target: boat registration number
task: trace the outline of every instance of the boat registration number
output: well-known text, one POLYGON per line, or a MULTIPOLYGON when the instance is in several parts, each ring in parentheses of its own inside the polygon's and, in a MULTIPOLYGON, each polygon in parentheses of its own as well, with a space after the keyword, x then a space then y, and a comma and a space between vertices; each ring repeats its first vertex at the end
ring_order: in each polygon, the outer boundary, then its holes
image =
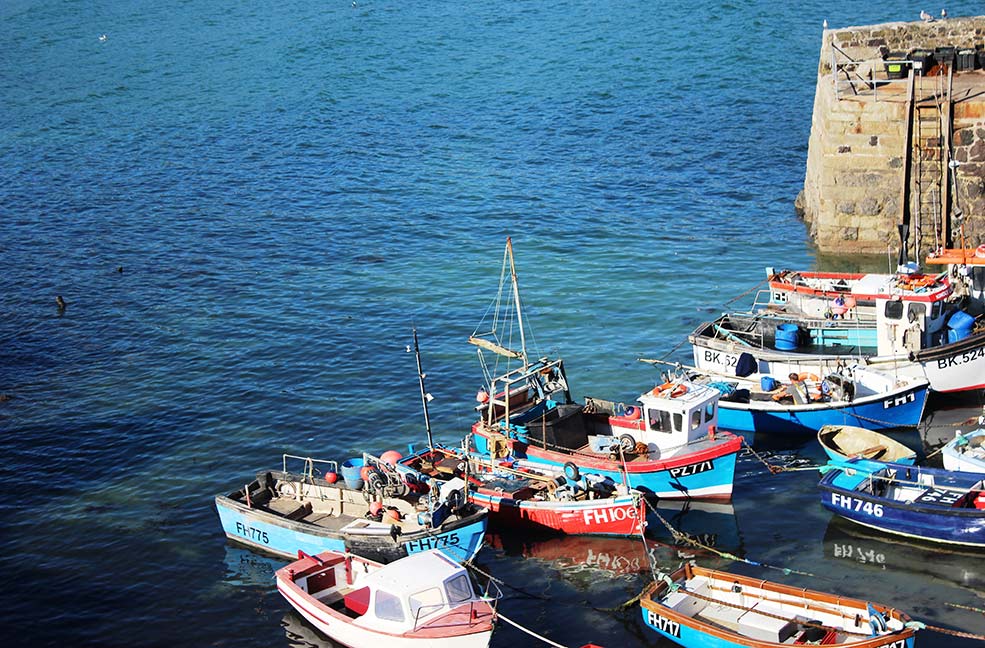
POLYGON ((669 469, 670 476, 673 478, 685 477, 713 470, 715 466, 711 460, 669 469))
POLYGON ((267 532, 260 529, 254 528, 237 521, 235 526, 237 534, 241 535, 248 539, 256 542, 258 541, 269 545, 269 540, 267 532))
POLYGON ((882 505, 857 499, 837 493, 832 493, 831 498, 831 503, 835 506, 853 511, 860 512, 877 517, 882 517, 884 512, 882 505))
POLYGON ((446 547, 455 546, 459 545, 459 538, 457 533, 450 533, 437 536, 432 536, 410 541, 404 544, 409 554, 411 553, 446 547))
POLYGON ((963 352, 958 355, 943 359, 937 360, 938 369, 943 370, 953 366, 968 363, 981 358, 985 357, 985 346, 977 349, 963 352))
POLYGON ((667 618, 658 615, 651 610, 647 610, 647 623, 651 626, 670 636, 680 638, 680 624, 667 618))

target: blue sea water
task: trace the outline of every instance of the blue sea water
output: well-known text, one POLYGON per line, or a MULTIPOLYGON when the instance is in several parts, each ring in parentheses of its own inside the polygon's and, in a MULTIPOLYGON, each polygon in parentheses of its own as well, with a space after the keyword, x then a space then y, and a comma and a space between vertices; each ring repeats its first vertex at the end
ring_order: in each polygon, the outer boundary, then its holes
MULTIPOLYGON (((564 355, 576 394, 631 400, 657 377, 638 357, 688 358, 685 334, 763 278, 763 266, 810 267, 819 262, 792 207, 803 180, 822 20, 836 26, 915 19, 922 6, 911 2, 773 2, 742 0, 677 3, 613 2, 403 3, 380 0, 260 3, 55 1, 6 0, 0 11, 0 379, 0 438, 3 442, 0 560, 5 577, 0 602, 6 645, 329 645, 294 615, 272 586, 273 561, 225 544, 212 503, 213 494, 237 487, 256 470, 278 465, 283 452, 341 458, 423 439, 415 360, 405 349, 415 325, 420 333, 436 437, 452 443, 468 429, 481 372, 467 339, 495 294, 505 238, 513 236, 526 311, 540 350, 564 355)), ((929 623, 985 633, 982 615, 947 604, 981 607, 985 586, 977 558, 930 552, 842 531, 818 505, 812 471, 771 476, 751 457, 739 464, 734 506, 723 515, 727 548, 759 560, 822 575, 813 585, 896 605, 929 623)), ((482 552, 478 565, 512 585, 501 612, 564 645, 665 646, 638 619, 638 608, 610 611, 639 592, 649 574, 596 571, 634 553, 629 545, 551 541, 522 547, 509 537, 482 552)), ((946 436, 970 409, 958 407, 931 415, 946 436)), ((493 646, 538 644, 507 626, 498 630, 493 646)), ((780 450, 817 461, 821 453, 807 441, 780 450)), ((920 645, 960 645, 945 635, 924 633, 920 645)), ((948 5, 952 17, 981 11, 968 1, 948 5)))

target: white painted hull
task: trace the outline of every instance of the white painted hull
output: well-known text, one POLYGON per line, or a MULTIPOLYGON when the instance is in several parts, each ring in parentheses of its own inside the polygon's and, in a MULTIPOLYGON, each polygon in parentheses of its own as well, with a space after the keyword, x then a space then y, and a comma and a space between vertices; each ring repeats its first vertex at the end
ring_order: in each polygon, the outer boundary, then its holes
POLYGON ((477 632, 472 634, 448 637, 432 638, 410 637, 378 632, 355 623, 353 619, 339 615, 335 615, 303 598, 278 583, 278 590, 291 604, 304 617, 323 634, 333 640, 352 648, 487 648, 492 636, 492 631, 477 632))
POLYGON ((930 383, 931 389, 938 392, 957 392, 985 388, 985 344, 974 348, 956 349, 933 360, 912 361, 905 355, 864 357, 792 353, 772 350, 746 347, 731 341, 717 340, 691 335, 690 340, 692 344, 694 364, 699 369, 733 375, 740 354, 745 351, 751 353, 759 363, 759 372, 777 375, 805 372, 825 375, 833 371, 839 362, 846 365, 858 364, 897 378, 926 378, 930 383))

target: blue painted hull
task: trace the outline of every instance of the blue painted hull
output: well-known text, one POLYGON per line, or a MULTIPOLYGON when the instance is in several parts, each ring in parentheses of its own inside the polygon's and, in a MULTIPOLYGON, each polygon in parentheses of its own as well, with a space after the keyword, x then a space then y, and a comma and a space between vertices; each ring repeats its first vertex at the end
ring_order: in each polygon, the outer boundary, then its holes
MULTIPOLYGON (((737 437, 719 439, 705 449, 661 461, 628 464, 628 473, 623 472, 621 463, 605 459, 600 456, 551 451, 519 442, 513 443, 513 456, 517 459, 540 465, 557 472, 563 471, 564 465, 569 462, 577 465, 582 472, 591 473, 611 478, 615 483, 622 483, 628 479, 628 486, 649 495, 655 495, 665 499, 710 499, 727 500, 731 498, 737 452, 741 449, 741 439, 737 437)), ((476 450, 480 454, 490 454, 488 438, 478 431, 473 438, 476 450)))
POLYGON ((326 550, 339 551, 345 550, 379 562, 391 562, 407 555, 438 548, 457 561, 464 561, 475 556, 482 546, 487 524, 486 514, 462 524, 455 522, 447 523, 437 530, 408 533, 398 536, 396 541, 387 533, 372 536, 333 531, 309 524, 294 522, 265 512, 247 508, 225 497, 216 497, 216 506, 224 532, 229 539, 261 551, 294 560, 300 550, 312 555, 326 550))
MULTIPOLYGON (((651 629, 663 637, 686 648, 745 648, 763 646, 763 642, 757 642, 753 640, 743 641, 741 639, 731 640, 709 634, 683 624, 669 625, 665 622, 661 623, 657 614, 645 608, 641 608, 644 623, 651 629), (669 632, 663 628, 670 628, 669 632)), ((914 648, 915 642, 915 637, 911 636, 895 642, 890 638, 884 637, 875 645, 882 646, 897 646, 897 648, 914 648)))
POLYGON ((725 429, 743 432, 802 434, 816 433, 824 425, 852 425, 873 430, 903 427, 917 427, 922 417, 928 393, 927 385, 923 384, 891 396, 871 397, 837 406, 826 403, 813 403, 809 405, 791 405, 785 408, 756 407, 756 402, 745 404, 720 401, 719 412, 719 426, 725 429))
MULTIPOLYGON (((985 509, 976 508, 967 498, 975 495, 978 491, 971 491, 972 486, 980 482, 982 475, 914 467, 903 464, 881 464, 877 462, 842 462, 843 466, 857 465, 868 468, 883 466, 898 467, 898 474, 905 478, 909 467, 912 481, 919 483, 918 473, 931 474, 938 478, 936 483, 970 490, 969 496, 962 497, 960 491, 944 491, 935 502, 927 502, 920 496, 905 502, 861 490, 867 478, 859 474, 851 477, 841 470, 831 470, 819 483, 822 504, 826 509, 855 523, 885 532, 931 542, 953 544, 985 548, 985 509)), ((935 489, 927 488, 928 494, 935 489)))

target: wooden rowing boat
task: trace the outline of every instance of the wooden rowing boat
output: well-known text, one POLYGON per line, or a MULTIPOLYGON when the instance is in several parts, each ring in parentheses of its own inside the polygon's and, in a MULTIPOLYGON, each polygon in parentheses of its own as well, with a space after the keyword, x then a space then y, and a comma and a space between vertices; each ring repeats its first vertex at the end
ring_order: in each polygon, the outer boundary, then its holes
POLYGON ((662 636, 688 648, 713 648, 736 647, 763 648, 795 644, 818 644, 858 648, 912 648, 915 632, 907 625, 911 619, 900 611, 865 601, 771 582, 686 564, 671 575, 655 581, 641 595, 642 617, 647 626, 662 636))

